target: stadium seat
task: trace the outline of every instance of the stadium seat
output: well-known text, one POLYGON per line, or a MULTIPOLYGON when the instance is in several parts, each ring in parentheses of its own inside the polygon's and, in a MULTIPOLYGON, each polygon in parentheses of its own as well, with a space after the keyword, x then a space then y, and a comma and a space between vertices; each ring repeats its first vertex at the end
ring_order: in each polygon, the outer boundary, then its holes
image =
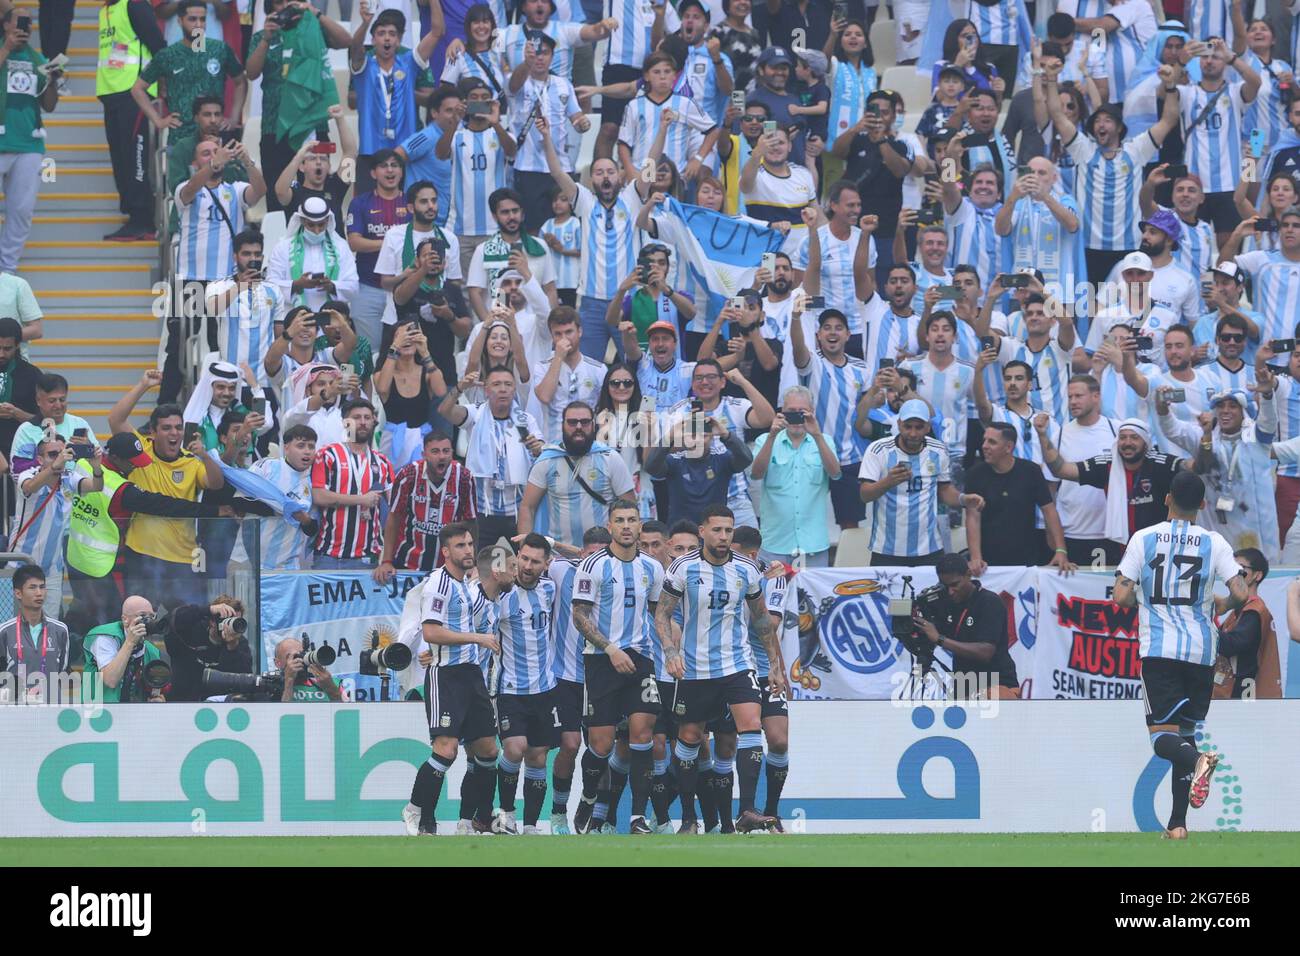
POLYGON ((902 96, 909 116, 915 114, 918 118, 932 100, 932 92, 929 77, 919 72, 912 66, 891 66, 886 69, 881 77, 880 88, 894 90, 902 96))
POLYGON ((891 19, 878 19, 870 26, 869 37, 869 43, 874 59, 874 65, 878 75, 884 70, 896 64, 896 42, 897 26, 895 21, 891 19))
POLYGON ((841 529, 834 567, 860 567, 869 565, 870 555, 870 535, 868 530, 860 528, 841 529))
POLYGON ((267 212, 262 222, 262 229, 265 254, 269 256, 269 252, 287 231, 287 221, 283 210, 267 212))

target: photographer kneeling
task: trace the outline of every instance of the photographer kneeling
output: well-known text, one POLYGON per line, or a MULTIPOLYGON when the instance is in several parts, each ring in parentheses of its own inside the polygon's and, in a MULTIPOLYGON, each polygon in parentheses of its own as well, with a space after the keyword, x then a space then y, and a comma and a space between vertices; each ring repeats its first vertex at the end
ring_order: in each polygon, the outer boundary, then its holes
POLYGON ((342 702, 342 692, 329 673, 323 666, 305 663, 302 642, 295 638, 287 638, 280 641, 275 647, 275 666, 284 674, 284 689, 280 699, 284 702, 342 702), (304 671, 311 675, 307 677, 304 671))
POLYGON ((170 668, 161 658, 161 653, 152 641, 146 640, 147 636, 158 633, 158 624, 151 603, 141 596, 131 595, 123 602, 121 619, 91 629, 84 637, 85 650, 84 682, 87 686, 97 672, 102 680, 103 702, 166 702, 164 691, 170 681, 170 668))
POLYGON ((205 666, 232 673, 253 673, 253 664, 251 648, 246 636, 247 626, 242 601, 230 595, 220 595, 209 605, 182 605, 170 615, 170 626, 166 634, 166 648, 170 657, 173 675, 169 699, 175 702, 200 702, 207 696, 202 687, 202 676, 205 666))
POLYGON ((952 656, 952 699, 1020 699, 1020 691, 1015 666, 1008 653, 1007 612, 999 597, 972 579, 967 559, 959 554, 944 554, 936 565, 940 585, 920 592, 913 620, 921 634, 937 647, 948 651, 952 656))

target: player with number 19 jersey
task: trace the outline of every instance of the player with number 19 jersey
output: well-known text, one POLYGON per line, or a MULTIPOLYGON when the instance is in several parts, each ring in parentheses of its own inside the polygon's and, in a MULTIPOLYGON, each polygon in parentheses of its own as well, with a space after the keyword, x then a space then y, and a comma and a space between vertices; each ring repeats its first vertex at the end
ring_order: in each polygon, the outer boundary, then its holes
POLYGON ((670 565, 664 581, 665 590, 680 598, 683 615, 681 648, 684 662, 683 680, 714 680, 755 669, 749 638, 749 625, 746 602, 761 595, 761 574, 756 563, 733 552, 729 560, 720 565, 709 562, 698 549, 677 559, 670 565))

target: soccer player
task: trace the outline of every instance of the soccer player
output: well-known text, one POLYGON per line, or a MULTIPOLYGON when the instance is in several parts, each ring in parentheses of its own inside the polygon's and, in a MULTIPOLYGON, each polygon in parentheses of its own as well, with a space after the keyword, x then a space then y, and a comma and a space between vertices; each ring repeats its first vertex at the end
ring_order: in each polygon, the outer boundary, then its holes
POLYGON ((1118 606, 1139 608, 1139 647, 1147 723, 1155 753, 1172 764, 1172 811, 1163 837, 1170 839, 1187 839, 1186 810, 1204 805, 1220 754, 1198 751, 1194 739, 1196 724, 1206 718, 1215 679, 1216 617, 1246 603, 1250 591, 1226 539, 1193 523, 1204 502, 1206 485, 1198 475, 1182 470, 1174 477, 1167 496, 1168 520, 1134 534, 1117 569, 1113 600, 1118 606), (1214 597, 1214 585, 1226 583, 1230 597, 1214 597))
MULTIPOLYGON (((789 722, 786 692, 772 690, 770 676, 774 663, 777 673, 785 674, 783 657, 772 658, 758 622, 751 620, 749 630, 750 648, 753 655, 762 695, 760 715, 763 733, 767 743, 765 772, 766 782, 766 801, 763 815, 774 820, 769 829, 784 833, 779 814, 779 802, 789 771, 789 722)), ((776 634, 775 645, 779 651, 783 610, 788 581, 784 567, 779 564, 765 566, 759 557, 763 541, 760 531, 754 527, 742 526, 735 529, 731 546, 734 552, 757 563, 763 572, 762 583, 765 604, 776 634)))
MULTIPOLYGON (((739 746, 740 814, 734 825, 738 833, 767 828, 775 822, 755 810, 757 783, 762 764, 761 693, 750 648, 749 628, 752 623, 768 648, 770 658, 780 660, 779 645, 763 599, 760 570, 754 562, 731 551, 735 517, 727 506, 711 506, 704 511, 700 527, 701 548, 674 561, 664 578, 664 592, 656 611, 656 624, 669 672, 678 680, 673 709, 680 719, 675 754, 683 820, 679 833, 696 833, 694 801, 698 772, 697 761, 705 723, 729 706, 736 726, 739 746), (684 612, 680 636, 673 633, 672 616, 679 604, 684 612)), ((774 694, 785 690, 784 674, 772 673, 769 685, 774 694)), ((723 772, 722 792, 729 793, 723 772)))
MULTIPOLYGON (((495 634, 483 631, 483 622, 489 619, 481 596, 476 599, 466 575, 476 564, 473 533, 467 523, 451 523, 438 536, 445 564, 426 582, 422 608, 422 633, 434 656, 426 674, 423 695, 432 743, 432 756, 418 769, 410 801, 401 812, 407 835, 436 835, 436 807, 445 775, 456 758, 458 741, 467 740, 467 751, 478 761, 494 766, 499 756, 495 738, 496 721, 481 667, 484 652, 500 653, 500 643, 495 634)), ((496 774, 474 774, 479 777, 476 803, 490 805, 496 774)), ((477 816, 474 827, 482 833, 491 825, 477 816)))
MULTIPOLYGON (((574 575, 580 561, 572 561, 556 555, 552 558, 547 573, 555 585, 552 632, 555 643, 553 661, 556 683, 552 693, 560 720, 560 746, 553 764, 552 812, 550 818, 552 835, 570 835, 567 806, 581 740, 585 705, 583 640, 573 623, 572 606, 574 575)), ((582 560, 610 545, 612 537, 605 527, 591 527, 584 532, 582 560)))
POLYGON ((558 735, 561 725, 558 703, 551 692, 555 686, 552 628, 556 586, 546 573, 553 548, 544 536, 534 533, 525 536, 514 557, 515 583, 497 598, 498 628, 501 650, 493 681, 498 731, 503 751, 498 763, 498 788, 501 813, 498 832, 515 833, 515 802, 521 759, 524 763, 524 835, 540 834, 537 824, 546 793, 546 763, 549 750, 558 745, 558 735))
POLYGON ((641 524, 637 503, 620 498, 609 505, 608 528, 613 539, 607 547, 584 560, 574 576, 573 623, 586 641, 584 664, 588 706, 588 746, 582 757, 583 791, 573 824, 577 833, 591 832, 598 788, 613 749, 616 728, 623 716, 628 718, 632 812, 629 830, 634 835, 652 832, 644 817, 653 770, 652 734, 661 703, 653 666, 654 634, 648 629, 646 615, 659 601, 665 572, 658 562, 636 550, 641 524))

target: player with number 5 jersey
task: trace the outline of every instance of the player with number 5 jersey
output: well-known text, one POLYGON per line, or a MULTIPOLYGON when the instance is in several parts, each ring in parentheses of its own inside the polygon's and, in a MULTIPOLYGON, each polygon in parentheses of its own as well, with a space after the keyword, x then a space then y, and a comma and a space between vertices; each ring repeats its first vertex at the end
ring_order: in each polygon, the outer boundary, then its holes
POLYGON ((658 561, 637 551, 641 524, 637 503, 618 498, 609 505, 608 529, 612 537, 610 544, 583 561, 574 576, 572 622, 586 642, 585 683, 587 694, 588 746, 582 757, 582 796, 574 817, 574 829, 579 833, 589 832, 601 779, 609 765, 617 726, 625 717, 628 722, 632 803, 630 833, 637 835, 653 832, 645 820, 653 767, 653 729, 661 704, 653 666, 653 634, 648 631, 648 615, 659 601, 664 571, 658 561))
MULTIPOLYGON (((736 766, 740 784, 740 814, 734 825, 738 833, 771 828, 776 820, 758 812, 755 806, 758 779, 763 764, 762 697, 749 644, 751 625, 766 645, 770 659, 781 661, 778 639, 764 599, 759 565, 732 550, 735 516, 724 504, 705 507, 699 527, 700 549, 684 554, 669 566, 655 621, 665 652, 666 668, 677 681, 673 710, 680 723, 674 752, 682 811, 681 833, 696 833, 694 804, 699 771, 699 749, 707 723, 730 711, 737 733, 736 766), (682 612, 681 637, 673 637, 673 613, 680 605, 682 612)), ((784 677, 779 669, 768 676, 771 693, 784 692, 784 677)))
POLYGON ((1172 839, 1187 839, 1186 810, 1204 805, 1221 753, 1197 751, 1195 736, 1198 724, 1206 719, 1214 686, 1217 631, 1215 617, 1246 603, 1250 590, 1228 542, 1221 535, 1192 523, 1205 504, 1205 482, 1191 471, 1178 471, 1165 498, 1169 520, 1137 532, 1130 541, 1117 569, 1113 600, 1120 607, 1138 607, 1139 645, 1147 724, 1154 753, 1174 765, 1171 779, 1172 811, 1163 836, 1172 839), (1229 597, 1215 597, 1214 588, 1223 583, 1230 591, 1229 597))

